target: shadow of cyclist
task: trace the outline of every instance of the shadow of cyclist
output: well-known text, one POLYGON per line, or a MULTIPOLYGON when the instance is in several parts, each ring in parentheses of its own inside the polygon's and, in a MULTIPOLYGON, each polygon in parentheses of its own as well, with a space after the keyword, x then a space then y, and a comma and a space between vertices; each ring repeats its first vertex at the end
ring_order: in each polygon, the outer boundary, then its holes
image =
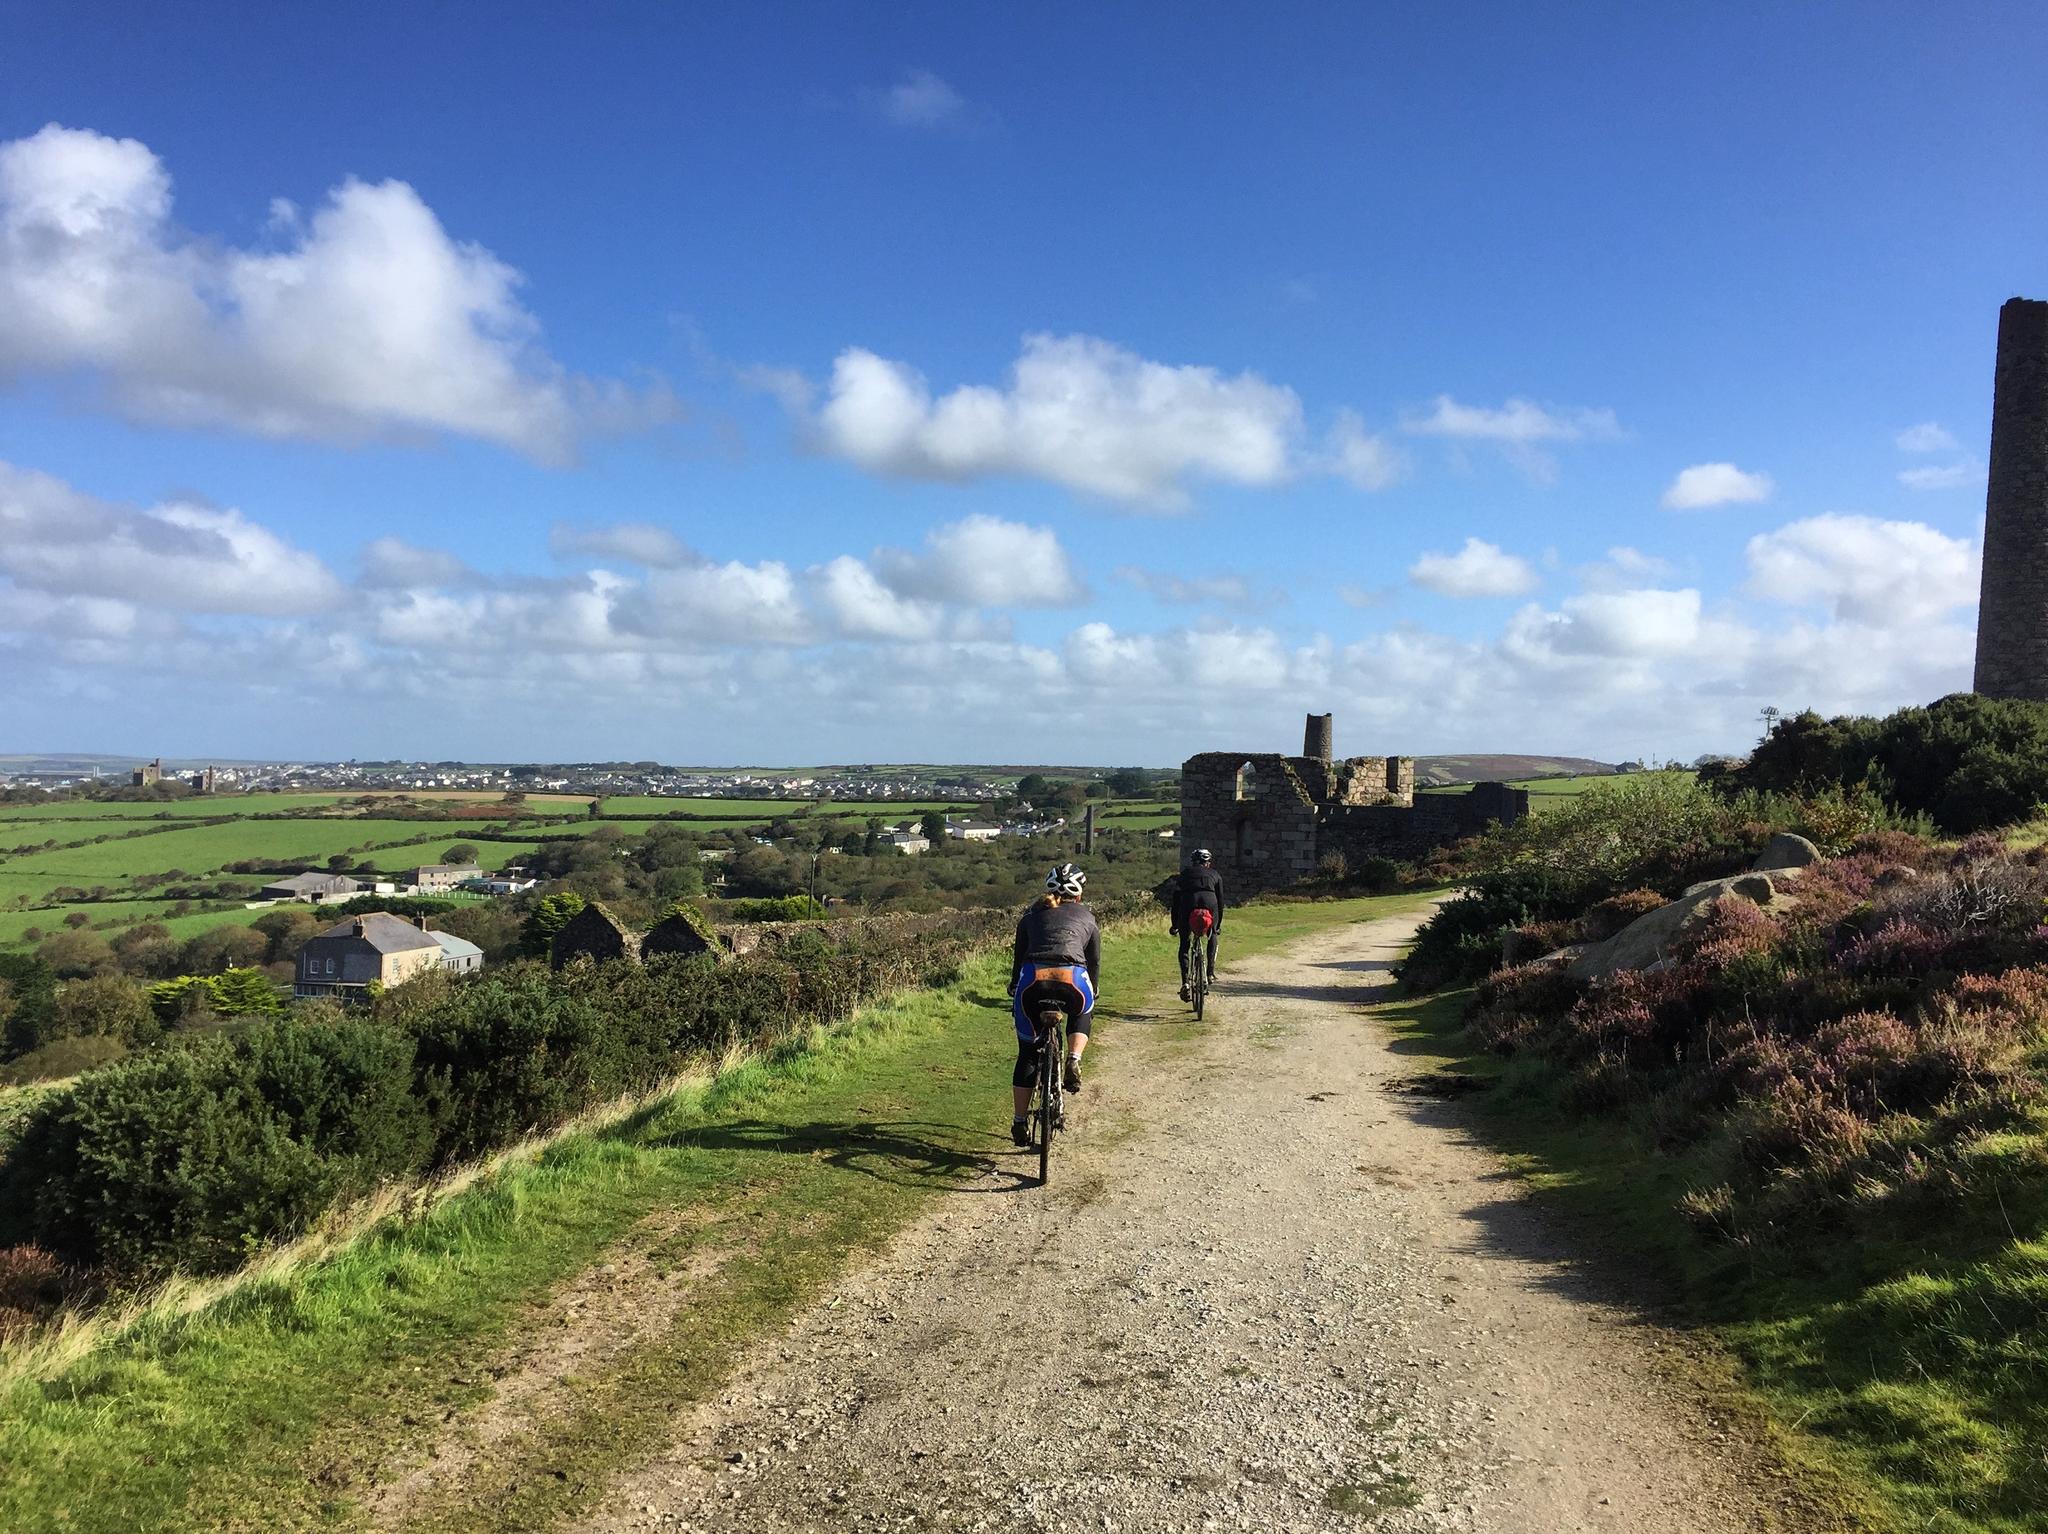
POLYGON ((1035 1178, 1004 1164, 1014 1159, 1007 1135, 964 1130, 955 1124, 919 1122, 827 1121, 793 1125, 747 1120, 692 1129, 673 1136, 667 1143, 716 1150, 813 1157, 835 1167, 899 1186, 935 1188, 964 1193, 1001 1193, 1035 1185, 1035 1178))

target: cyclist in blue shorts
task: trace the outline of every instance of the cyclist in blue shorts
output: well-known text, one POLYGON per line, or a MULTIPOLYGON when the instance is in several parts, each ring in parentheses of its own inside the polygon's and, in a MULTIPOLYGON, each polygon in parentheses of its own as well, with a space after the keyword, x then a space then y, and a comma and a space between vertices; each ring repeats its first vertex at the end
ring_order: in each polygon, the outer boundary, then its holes
POLYGON ((1030 1144, 1027 1122, 1036 1071, 1038 1042, 1029 1004, 1050 993, 1068 1004, 1067 1053, 1064 1069, 1064 1090, 1077 1095, 1082 1089, 1079 1061, 1089 1040, 1091 1014, 1096 1002, 1100 957, 1100 933, 1095 918, 1082 901, 1087 876, 1072 862, 1053 868, 1045 878, 1046 893, 1028 909, 1017 925, 1010 988, 1019 1049, 1013 1076, 1013 1142, 1021 1146, 1030 1144))

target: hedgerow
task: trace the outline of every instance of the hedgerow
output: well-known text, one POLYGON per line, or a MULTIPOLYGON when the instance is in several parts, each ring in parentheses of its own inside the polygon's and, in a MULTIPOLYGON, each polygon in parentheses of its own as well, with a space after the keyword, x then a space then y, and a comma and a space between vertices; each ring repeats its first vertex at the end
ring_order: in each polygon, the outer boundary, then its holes
POLYGON ((970 912, 919 920, 914 937, 889 922, 803 925, 760 954, 722 962, 707 955, 646 963, 575 964, 558 973, 526 960, 474 977, 424 976, 383 993, 366 1013, 344 1014, 330 1003, 305 1004, 286 1017, 108 1065, 38 1099, 11 1131, 0 1162, 0 1248, 32 1244, 55 1260, 123 1280, 175 1270, 224 1271, 262 1245, 304 1229, 337 1200, 386 1179, 446 1166, 556 1127, 580 1111, 737 1048, 768 1048, 890 991, 952 981, 968 955, 1007 938, 1013 919, 1008 912, 970 912))

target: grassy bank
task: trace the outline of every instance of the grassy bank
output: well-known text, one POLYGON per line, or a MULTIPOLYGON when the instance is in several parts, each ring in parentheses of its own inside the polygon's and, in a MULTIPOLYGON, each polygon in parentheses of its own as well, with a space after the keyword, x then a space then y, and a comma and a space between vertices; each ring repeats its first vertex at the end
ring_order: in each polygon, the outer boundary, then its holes
MULTIPOLYGON (((436 1440, 487 1413, 501 1386, 490 1365, 518 1353, 566 1287, 607 1268, 642 1276, 638 1298, 673 1297, 628 1350, 568 1372, 501 1430, 466 1437, 462 1468, 430 1482, 379 1521, 449 1530, 545 1527, 599 1495, 608 1473, 662 1443, 680 1407, 705 1395, 753 1339, 788 1316, 859 1253, 886 1239, 932 1197, 968 1185, 1025 1188, 1024 1161, 1006 1141, 1007 1068, 1013 1049, 998 959, 974 961, 956 986, 911 995, 777 1053, 683 1087, 600 1132, 573 1134, 407 1222, 392 1221, 322 1262, 247 1285, 195 1316, 149 1319, 47 1382, 20 1381, 0 1399, 0 1525, 10 1529, 297 1529, 355 1525, 436 1440)), ((1115 1030, 1173 983, 1173 944, 1157 929, 1113 934, 1107 948, 1099 1071, 1116 1070, 1115 1030)), ((1225 952, 1235 958, 1330 925, 1386 914, 1416 897, 1257 907, 1232 913, 1225 952)))
POLYGON ((2041 1529, 2048 1504, 2048 1245, 2039 1168, 2048 1152, 2048 1124, 2002 1137, 1984 1153, 2007 1161, 2004 1196, 1998 1216, 2005 1236, 1988 1241, 1932 1222, 1909 1240, 1795 1255, 1705 1240, 1681 1213, 1681 1199, 1714 1179, 1701 1151, 1668 1150, 1649 1115, 1605 1120, 1567 1111, 1564 1073, 1530 1055, 1507 1062, 1470 1046, 1463 1025, 1472 992, 1457 991, 1385 1003, 1380 1018, 1418 1059, 1477 1079, 1484 1089, 1470 1097, 1485 1130, 1521 1175, 1569 1214, 1592 1249, 1606 1251, 1669 1300, 1669 1316, 1715 1340, 1741 1365, 1743 1387, 1760 1400, 1791 1461, 1806 1465, 1819 1491, 1870 1527, 1940 1534, 2020 1534, 2041 1529))

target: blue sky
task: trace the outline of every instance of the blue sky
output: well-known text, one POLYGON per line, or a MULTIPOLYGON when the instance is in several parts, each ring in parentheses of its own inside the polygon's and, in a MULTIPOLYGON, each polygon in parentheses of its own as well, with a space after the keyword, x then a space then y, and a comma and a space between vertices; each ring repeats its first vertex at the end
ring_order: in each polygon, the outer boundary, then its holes
POLYGON ((1742 748, 1762 707, 1882 710, 1967 685, 1997 306, 2048 289, 2046 16, 2036 7, 1813 6, 1754 16, 1641 7, 1268 8, 1096 7, 613 7, 595 19, 543 7, 121 8, 0 8, 0 747, 240 755, 1175 761, 1196 749, 1290 741, 1303 710, 1335 709, 1342 752, 1531 750, 1613 757, 1742 748))

